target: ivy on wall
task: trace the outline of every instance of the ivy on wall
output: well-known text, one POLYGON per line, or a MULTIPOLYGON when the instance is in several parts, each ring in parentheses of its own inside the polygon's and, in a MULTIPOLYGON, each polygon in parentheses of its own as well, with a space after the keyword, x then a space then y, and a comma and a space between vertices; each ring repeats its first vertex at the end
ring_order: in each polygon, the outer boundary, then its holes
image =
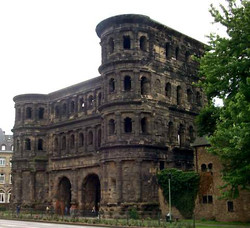
POLYGON ((193 214, 193 211, 195 206, 195 202, 196 196, 198 192, 199 186, 199 174, 196 173, 192 171, 184 171, 177 169, 172 168, 170 169, 165 169, 159 172, 157 175, 158 182, 163 191, 163 194, 166 201, 169 202, 169 174, 171 174, 171 204, 177 208, 179 210, 183 217, 187 218, 191 218, 193 214))

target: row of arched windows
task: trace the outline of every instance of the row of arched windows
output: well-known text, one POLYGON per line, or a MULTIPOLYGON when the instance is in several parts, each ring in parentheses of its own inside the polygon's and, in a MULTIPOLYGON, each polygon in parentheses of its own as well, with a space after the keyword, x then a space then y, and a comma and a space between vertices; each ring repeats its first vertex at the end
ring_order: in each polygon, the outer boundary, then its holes
MULTIPOLYGON (((166 42, 165 45, 165 58, 167 59, 171 59, 169 58, 173 57, 177 60, 179 59, 180 55, 180 47, 177 45, 172 45, 171 42, 166 42)), ((141 35, 139 39, 139 44, 138 46, 140 51, 148 51, 148 43, 147 38, 145 35, 141 35)), ((122 40, 123 49, 126 50, 134 49, 133 47, 132 49, 131 39, 130 35, 123 35, 122 40)), ((107 51, 108 49, 108 54, 110 54, 114 53, 115 49, 115 42, 113 37, 110 37, 108 41, 108 46, 107 51)), ((186 62, 190 61, 191 54, 189 50, 186 50, 184 56, 184 58, 186 62)))
POLYGON ((77 133, 71 133, 67 136, 65 135, 55 136, 53 145, 54 149, 55 152, 62 151, 60 150, 64 151, 68 149, 84 148, 86 146, 94 146, 95 141, 96 143, 95 147, 96 146, 98 149, 101 145, 101 129, 98 129, 96 133, 96 138, 93 130, 89 130, 85 133, 81 132, 77 133))
MULTIPOLYGON (((32 140, 28 137, 24 139, 24 150, 29 151, 33 150, 32 141, 32 140)), ((44 149, 44 140, 40 138, 36 141, 35 149, 34 147, 34 149, 39 151, 43 151, 44 149)), ((18 138, 16 143, 17 149, 18 152, 20 149, 21 143, 19 139, 18 138)))
MULTIPOLYGON (((194 95, 192 88, 191 90, 189 87, 186 91, 187 101, 190 103, 196 102, 198 106, 201 106, 201 99, 202 99, 200 91, 196 91, 194 95)), ((141 79, 140 88, 141 86, 141 95, 145 95, 149 93, 150 87, 150 82, 148 78, 143 76, 141 79)), ((132 81, 130 76, 126 75, 124 78, 123 83, 123 90, 126 92, 131 91, 132 87, 132 81)), ((182 104, 183 100, 183 96, 184 96, 182 87, 177 85, 176 90, 176 101, 177 105, 178 105, 182 104)), ((172 93, 172 87, 171 83, 167 82, 165 85, 165 96, 170 99, 173 94, 172 93)), ((116 83, 114 78, 110 78, 109 81, 109 92, 111 93, 116 91, 116 83)), ((155 82, 155 90, 159 93, 161 93, 161 83, 159 79, 158 78, 155 82)))
MULTIPOLYGON (((44 119, 45 108, 43 107, 38 107, 40 108, 33 110, 35 109, 30 106, 29 106, 25 108, 24 119, 33 119, 35 116, 37 110, 37 114, 36 116, 38 120, 40 120, 44 119)), ((17 121, 21 121, 22 119, 22 112, 21 108, 17 108, 17 114, 16 112, 17 118, 16 116, 17 121)))

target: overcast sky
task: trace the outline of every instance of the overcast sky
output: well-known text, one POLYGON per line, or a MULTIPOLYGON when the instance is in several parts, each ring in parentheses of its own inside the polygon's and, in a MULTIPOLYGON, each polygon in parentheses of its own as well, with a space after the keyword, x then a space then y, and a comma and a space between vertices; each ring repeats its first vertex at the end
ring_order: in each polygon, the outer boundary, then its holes
POLYGON ((216 0, 129 0, 122 1, 118 0, 38 0, 0 0, 0 78, 1 82, 0 97, 1 108, 0 111, 0 127, 9 135, 14 124, 14 106, 13 97, 20 94, 31 93, 42 93, 46 94, 83 81, 94 77, 99 76, 98 68, 101 62, 101 51, 99 43, 100 41, 95 32, 96 25, 103 20, 109 17, 121 14, 127 14, 131 13, 147 15, 152 19, 205 43, 207 42, 206 35, 213 31, 218 31, 212 24, 213 20, 208 10, 211 3, 216 3, 216 0))

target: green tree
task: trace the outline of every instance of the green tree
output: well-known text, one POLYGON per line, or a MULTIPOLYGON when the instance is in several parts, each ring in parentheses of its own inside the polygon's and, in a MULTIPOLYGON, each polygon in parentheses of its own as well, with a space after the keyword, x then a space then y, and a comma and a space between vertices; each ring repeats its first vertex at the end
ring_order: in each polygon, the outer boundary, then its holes
POLYGON ((227 6, 220 5, 219 10, 211 5, 210 11, 214 19, 215 23, 219 23, 226 28, 227 37, 210 34, 208 49, 202 58, 198 60, 200 63, 200 80, 199 84, 204 90, 208 98, 208 103, 197 119, 199 134, 207 134, 211 145, 208 151, 218 156, 224 167, 222 171, 225 189, 224 193, 226 197, 237 197, 239 193, 239 189, 249 189, 250 185, 250 76, 249 72, 250 60, 250 2, 245 0, 239 1, 231 0, 227 0, 227 6), (214 99, 219 97, 223 102, 223 107, 216 107, 214 99))

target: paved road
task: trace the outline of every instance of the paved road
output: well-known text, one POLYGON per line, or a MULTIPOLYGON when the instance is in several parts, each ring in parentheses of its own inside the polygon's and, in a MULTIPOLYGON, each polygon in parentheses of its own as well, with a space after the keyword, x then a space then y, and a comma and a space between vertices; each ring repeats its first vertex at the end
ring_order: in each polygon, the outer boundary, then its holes
MULTIPOLYGON (((91 226, 87 226, 71 225, 47 223, 43 223, 33 222, 24 221, 8 220, 4 220, 0 219, 0 228, 56 228, 54 227, 63 228, 86 228, 91 226)), ((95 226, 95 228, 106 228, 104 227, 99 227, 95 226)))

